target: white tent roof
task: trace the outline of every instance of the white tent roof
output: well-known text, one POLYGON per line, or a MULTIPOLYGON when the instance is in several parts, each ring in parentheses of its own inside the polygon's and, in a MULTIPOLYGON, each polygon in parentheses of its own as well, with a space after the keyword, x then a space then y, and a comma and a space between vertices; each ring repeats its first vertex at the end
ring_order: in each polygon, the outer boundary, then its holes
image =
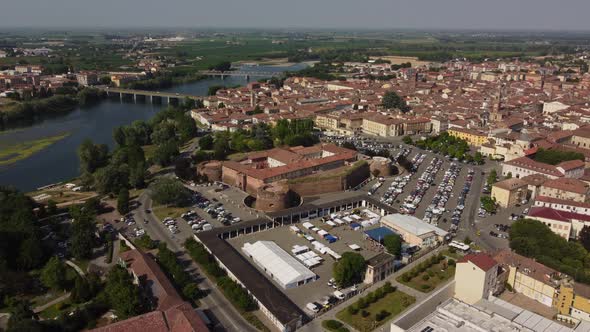
POLYGON ((392 214, 384 216, 380 221, 387 226, 392 227, 396 229, 402 229, 417 236, 421 236, 431 232, 433 232, 440 237, 443 237, 447 235, 447 232, 433 225, 427 223, 415 217, 406 215, 398 214, 392 214))
POLYGON ((304 280, 311 278, 315 278, 316 275, 310 270, 275 243, 271 241, 258 241, 253 244, 247 243, 241 249, 248 255, 252 257, 255 262, 273 276, 283 287, 304 280))

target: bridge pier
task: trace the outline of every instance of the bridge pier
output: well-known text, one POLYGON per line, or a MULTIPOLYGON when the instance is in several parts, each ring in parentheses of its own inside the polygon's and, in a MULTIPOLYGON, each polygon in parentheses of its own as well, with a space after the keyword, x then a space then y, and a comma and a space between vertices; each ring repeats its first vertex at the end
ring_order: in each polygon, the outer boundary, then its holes
POLYGON ((137 103, 137 94, 133 94, 133 97, 134 103, 137 103))

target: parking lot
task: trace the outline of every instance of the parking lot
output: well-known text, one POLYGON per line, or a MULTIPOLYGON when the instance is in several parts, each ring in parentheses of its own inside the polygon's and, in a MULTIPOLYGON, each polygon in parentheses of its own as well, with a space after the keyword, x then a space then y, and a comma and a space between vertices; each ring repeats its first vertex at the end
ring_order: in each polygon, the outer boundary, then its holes
MULTIPOLYGON (((311 249, 315 247, 311 241, 316 241, 338 254, 353 251, 357 252, 367 259, 383 251, 382 247, 377 245, 373 241, 365 239, 364 231, 378 227, 379 223, 363 228, 353 230, 348 222, 341 225, 331 226, 320 218, 308 221, 316 228, 327 232, 339 240, 330 243, 312 228, 308 229, 303 225, 310 226, 309 224, 301 223, 296 225, 300 232, 296 232, 289 226, 280 227, 261 232, 248 234, 228 240, 231 245, 243 256, 242 246, 246 243, 253 243, 257 241, 273 241, 291 255, 294 246, 306 246, 311 249), (356 251, 349 246, 354 247, 359 246, 356 251)), ((278 283, 271 281, 280 289, 298 306, 310 314, 309 310, 305 308, 308 303, 313 302, 321 303, 323 297, 332 295, 336 289, 328 285, 331 278, 333 266, 336 261, 330 254, 319 254, 323 261, 318 265, 310 268, 319 278, 314 281, 291 289, 283 289, 278 283)), ((258 269, 271 280, 256 264, 249 260, 258 269)), ((360 212, 365 220, 369 218, 365 213, 360 212)), ((345 214, 340 212, 341 216, 345 214)))
POLYGON ((493 167, 498 170, 499 166, 496 162, 487 161, 485 165, 473 165, 449 159, 444 156, 403 144, 399 138, 336 137, 330 139, 338 143, 347 142, 355 144, 359 152, 372 154, 386 149, 394 159, 403 152, 407 160, 418 161, 417 172, 413 175, 406 173, 396 177, 385 178, 380 185, 374 181, 368 184, 367 190, 371 192, 372 197, 379 199, 385 197, 383 202, 403 212, 412 214, 421 219, 435 223, 440 227, 448 231, 456 231, 456 238, 461 241, 467 237, 474 241, 484 249, 489 250, 508 247, 507 232, 502 227, 498 228, 494 224, 509 225, 514 221, 510 219, 510 214, 522 214, 526 206, 500 210, 494 215, 484 213, 480 206, 480 199, 487 174, 493 167), (443 162, 439 169, 434 176, 434 180, 427 180, 432 174, 427 174, 420 180, 435 158, 443 162), (444 182, 446 177, 448 181, 443 189, 438 186, 444 182), (457 174, 452 176, 444 176, 447 171, 457 174), (412 204, 404 209, 404 203, 412 204), (470 188, 465 192, 468 182, 470 188), (453 188, 448 190, 449 185, 453 188), (468 173, 472 169, 472 174, 468 173))

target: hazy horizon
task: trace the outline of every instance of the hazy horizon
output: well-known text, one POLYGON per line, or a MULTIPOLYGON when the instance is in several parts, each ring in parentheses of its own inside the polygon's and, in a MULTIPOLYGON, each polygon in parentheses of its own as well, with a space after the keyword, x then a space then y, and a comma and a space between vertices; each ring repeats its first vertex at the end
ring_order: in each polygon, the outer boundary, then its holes
POLYGON ((220 0, 204 3, 192 0, 171 0, 167 1, 143 0, 107 0, 88 2, 77 0, 54 0, 50 1, 20 0, 1 5, 0 18, 0 28, 41 28, 132 29, 136 28, 267 29, 331 29, 344 30, 348 29, 379 30, 397 29, 420 30, 465 30, 532 31, 590 31, 590 21, 586 18, 590 9, 590 0, 569 0, 566 4, 553 0, 498 0, 485 2, 478 0, 365 0, 327 0, 321 1, 303 0, 293 1, 251 0, 247 1, 231 0, 220 0))

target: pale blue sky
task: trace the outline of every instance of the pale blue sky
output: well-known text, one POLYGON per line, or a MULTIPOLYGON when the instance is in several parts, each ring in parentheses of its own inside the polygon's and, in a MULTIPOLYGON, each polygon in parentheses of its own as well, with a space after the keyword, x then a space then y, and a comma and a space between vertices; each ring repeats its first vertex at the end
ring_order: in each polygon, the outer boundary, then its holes
POLYGON ((293 28, 364 28, 393 29, 398 28, 421 29, 498 29, 509 30, 516 29, 539 30, 590 30, 590 0, 370 0, 157 0, 0 0, 0 27, 160 27, 230 27, 293 28))

